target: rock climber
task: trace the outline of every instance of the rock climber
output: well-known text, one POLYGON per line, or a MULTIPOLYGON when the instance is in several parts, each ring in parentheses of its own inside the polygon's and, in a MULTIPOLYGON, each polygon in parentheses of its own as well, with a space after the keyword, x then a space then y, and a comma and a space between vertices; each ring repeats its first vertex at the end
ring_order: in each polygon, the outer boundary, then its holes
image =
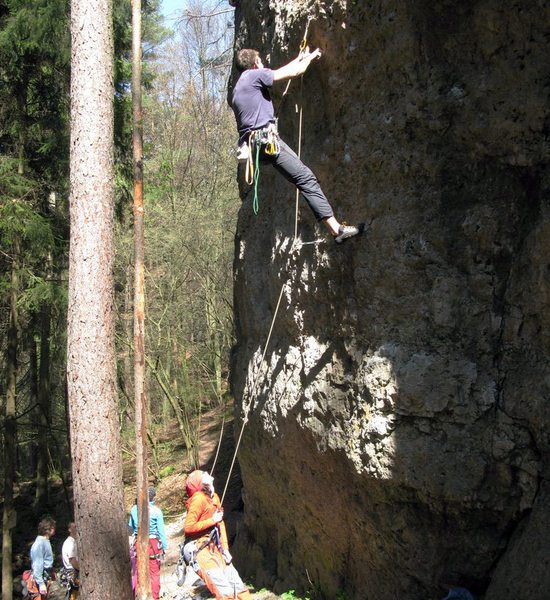
MULTIPOLYGON (((148 491, 149 503, 149 566, 151 589, 154 600, 158 600, 160 595, 160 579, 161 561, 167 549, 167 540, 164 525, 164 520, 162 510, 155 505, 156 491, 154 487, 149 487, 148 491)), ((131 508, 128 526, 134 536, 134 540, 131 551, 132 555, 133 575, 132 579, 134 590, 137 582, 136 563, 136 541, 138 530, 138 509, 136 503, 131 508)))
POLYGON ((206 472, 195 470, 187 478, 186 482, 187 504, 187 514, 184 526, 186 541, 184 549, 187 561, 195 570, 218 600, 228 600, 232 599, 245 600, 251 599, 250 593, 232 563, 232 557, 229 551, 226 529, 223 519, 223 510, 218 496, 214 490, 214 479, 206 472))
POLYGON ((312 62, 321 57, 321 51, 317 49, 312 52, 307 46, 296 59, 276 70, 265 68, 258 51, 253 49, 242 49, 236 53, 236 66, 240 74, 232 93, 231 105, 236 118, 240 147, 255 155, 257 143, 260 147, 260 161, 272 164, 284 177, 298 188, 313 212, 317 220, 323 222, 333 236, 335 241, 339 243, 360 233, 362 227, 341 224, 335 217, 333 210, 321 188, 318 179, 289 146, 278 136, 274 109, 270 94, 270 90, 274 83, 295 78, 303 74, 312 62))
POLYGON ((50 539, 55 533, 56 527, 56 523, 53 518, 46 516, 39 521, 38 530, 38 534, 34 542, 31 547, 30 553, 32 577, 34 583, 38 591, 38 595, 33 593, 33 589, 30 584, 28 588, 31 596, 39 597, 44 600, 48 595, 50 579, 53 575, 53 554, 50 539))
POLYGON ((66 586, 68 592, 66 596, 67 600, 74 600, 78 597, 79 581, 79 564, 77 548, 75 536, 76 536, 76 523, 72 520, 68 525, 68 536, 63 543, 62 548, 62 563, 63 561, 62 581, 66 586))

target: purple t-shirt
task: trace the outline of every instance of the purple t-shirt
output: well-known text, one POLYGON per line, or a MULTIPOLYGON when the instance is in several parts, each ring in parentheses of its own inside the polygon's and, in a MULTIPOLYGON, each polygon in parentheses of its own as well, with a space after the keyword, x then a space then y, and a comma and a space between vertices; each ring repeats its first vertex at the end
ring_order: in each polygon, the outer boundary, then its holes
POLYGON ((232 106, 236 119, 240 142, 244 141, 251 130, 261 128, 274 119, 274 110, 269 90, 273 84, 273 70, 266 68, 250 69, 243 72, 237 82, 233 91, 232 106))

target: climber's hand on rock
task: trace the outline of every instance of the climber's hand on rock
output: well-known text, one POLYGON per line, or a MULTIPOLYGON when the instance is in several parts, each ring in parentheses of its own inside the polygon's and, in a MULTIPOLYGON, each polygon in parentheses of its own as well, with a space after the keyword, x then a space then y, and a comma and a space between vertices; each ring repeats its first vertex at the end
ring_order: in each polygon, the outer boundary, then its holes
POLYGON ((320 48, 316 48, 313 52, 310 53, 310 60, 313 60, 318 59, 322 56, 322 52, 320 48))
POLYGON ((306 60, 309 62, 316 59, 320 58, 322 54, 321 49, 317 48, 312 52, 309 47, 310 46, 306 46, 306 48, 301 52, 300 57, 301 60, 306 60))

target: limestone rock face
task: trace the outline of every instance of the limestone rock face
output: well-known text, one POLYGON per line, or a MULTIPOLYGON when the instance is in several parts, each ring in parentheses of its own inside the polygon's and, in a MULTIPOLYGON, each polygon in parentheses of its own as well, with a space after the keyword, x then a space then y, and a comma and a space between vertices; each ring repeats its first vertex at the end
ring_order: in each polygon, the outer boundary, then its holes
MULTIPOLYGON (((245 512, 234 553, 245 576, 280 589, 311 590, 315 598, 397 599, 439 599, 446 595, 444 584, 464 586, 490 600, 542 600, 550 597, 550 504, 548 488, 550 436, 550 232, 549 3, 534 0, 519 2, 430 0, 324 1, 241 0, 236 10, 236 48, 253 47, 276 69, 296 55, 309 18, 308 43, 323 48, 323 57, 291 85, 280 114, 280 135, 296 149, 298 141, 297 101, 304 109, 302 157, 317 175, 339 218, 369 223, 365 235, 337 247, 301 201, 297 243, 293 245, 294 189, 269 166, 261 167, 259 216, 252 214, 252 194, 242 185, 243 201, 236 238, 235 287, 237 338, 231 374, 241 417, 249 414, 239 452, 245 512), (281 302, 264 362, 259 362, 279 296, 281 302)), ((285 85, 273 93, 277 105, 285 85)))

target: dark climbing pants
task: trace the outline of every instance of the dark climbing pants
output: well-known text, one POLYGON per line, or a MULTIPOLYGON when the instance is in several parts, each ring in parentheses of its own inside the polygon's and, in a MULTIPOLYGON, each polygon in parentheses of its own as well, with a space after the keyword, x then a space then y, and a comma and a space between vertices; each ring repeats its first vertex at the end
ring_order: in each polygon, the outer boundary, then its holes
POLYGON ((333 210, 321 188, 318 180, 310 168, 305 165, 291 148, 280 138, 280 153, 275 157, 265 154, 262 146, 261 157, 262 162, 269 162, 289 181, 299 189, 318 221, 334 216, 333 210))

